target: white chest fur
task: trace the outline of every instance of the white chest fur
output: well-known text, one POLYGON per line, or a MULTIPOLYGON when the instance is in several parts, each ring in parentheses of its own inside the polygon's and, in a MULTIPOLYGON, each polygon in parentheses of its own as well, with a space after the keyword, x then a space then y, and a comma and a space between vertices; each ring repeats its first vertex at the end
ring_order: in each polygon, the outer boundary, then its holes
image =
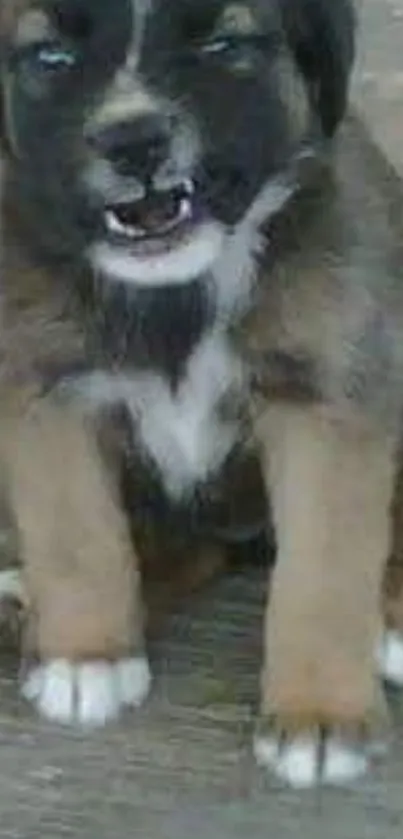
POLYGON ((173 393, 162 378, 154 376, 146 379, 138 393, 133 395, 131 406, 134 418, 138 418, 141 437, 146 447, 160 468, 167 489, 173 496, 179 496, 191 488, 196 482, 204 479, 217 469, 234 444, 237 430, 234 423, 224 422, 220 417, 217 409, 220 400, 231 387, 240 388, 242 380, 242 369, 239 361, 230 349, 224 336, 213 332, 200 343, 189 360, 185 375, 177 390, 173 393))
POLYGON ((109 403, 124 399, 129 409, 142 443, 158 468, 167 491, 172 497, 179 498, 218 469, 236 441, 238 429, 236 421, 226 421, 220 416, 219 403, 230 390, 240 391, 244 383, 244 372, 242 363, 230 346, 225 334, 215 328, 205 336, 189 358, 183 377, 178 387, 173 391, 164 377, 157 373, 139 373, 128 376, 109 376, 103 373, 93 374, 85 384, 85 393, 98 403, 109 403))

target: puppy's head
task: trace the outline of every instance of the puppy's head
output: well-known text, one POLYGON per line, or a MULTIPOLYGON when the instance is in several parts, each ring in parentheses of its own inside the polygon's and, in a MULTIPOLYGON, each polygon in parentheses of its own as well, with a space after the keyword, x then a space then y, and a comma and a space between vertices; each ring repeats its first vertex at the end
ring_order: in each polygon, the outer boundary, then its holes
POLYGON ((325 83, 325 105, 330 105, 334 90, 346 87, 343 72, 351 59, 336 31, 350 29, 349 11, 341 21, 324 0, 298 0, 295 16, 289 0, 59 0, 1 0, 3 110, 9 161, 9 178, 39 243, 61 255, 76 254, 107 278, 146 286, 187 282, 213 271, 221 263, 236 231, 258 225, 283 199, 277 175, 285 170, 312 122, 312 116, 322 117, 320 94, 325 83), (328 80, 330 57, 336 55, 340 60, 328 80), (319 59, 329 43, 322 70, 319 59))

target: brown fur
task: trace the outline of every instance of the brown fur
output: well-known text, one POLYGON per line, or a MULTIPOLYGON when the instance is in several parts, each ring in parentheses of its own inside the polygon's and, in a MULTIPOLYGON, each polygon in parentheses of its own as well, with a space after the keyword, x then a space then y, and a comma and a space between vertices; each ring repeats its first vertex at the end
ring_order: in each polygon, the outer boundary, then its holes
POLYGON ((280 551, 271 591, 270 606, 266 624, 266 661, 262 684, 264 713, 278 713, 281 718, 304 725, 309 721, 319 724, 362 722, 372 718, 376 701, 376 684, 373 677, 373 648, 380 632, 379 589, 383 563, 389 547, 389 505, 393 474, 393 445, 362 422, 337 419, 318 408, 281 406, 267 412, 259 424, 259 432, 265 447, 268 477, 272 493, 280 551))
POLYGON ((139 592, 139 574, 133 555, 127 526, 116 497, 116 493, 98 454, 94 431, 90 424, 66 408, 61 409, 44 402, 28 412, 20 426, 18 435, 13 433, 8 441, 8 458, 12 489, 18 516, 21 552, 30 560, 25 564, 26 583, 34 608, 38 648, 46 658, 61 657, 76 659, 85 656, 123 657, 142 643, 141 602, 139 592))
MULTIPOLYGON (((289 729, 326 724, 335 726, 370 721, 378 701, 372 653, 382 625, 379 597, 386 559, 390 549, 390 514, 397 457, 403 388, 402 361, 403 295, 399 265, 402 197, 390 171, 361 125, 352 118, 339 136, 334 174, 321 179, 320 193, 311 192, 286 220, 280 219, 274 233, 288 248, 261 294, 260 304, 242 336, 260 368, 256 378, 260 383, 255 409, 257 434, 262 444, 267 481, 272 498, 279 553, 266 624, 266 654, 262 686, 263 713, 289 729), (280 398, 275 408, 270 406, 270 397, 280 398), (279 364, 283 358, 283 381, 279 364)), ((396 570, 393 580, 389 571, 388 598, 384 604, 387 619, 402 629, 402 584, 396 596, 396 570)), ((402 496, 398 484, 393 512, 396 524, 400 515, 402 496)))

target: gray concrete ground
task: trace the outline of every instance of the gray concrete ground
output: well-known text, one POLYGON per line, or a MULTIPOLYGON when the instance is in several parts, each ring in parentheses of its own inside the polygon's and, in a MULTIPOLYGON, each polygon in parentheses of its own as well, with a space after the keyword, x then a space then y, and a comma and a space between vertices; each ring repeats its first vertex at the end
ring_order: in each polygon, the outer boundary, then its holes
POLYGON ((359 0, 361 8, 361 49, 357 64, 355 91, 356 99, 372 127, 374 135, 400 173, 403 174, 403 12, 403 0, 359 0))
MULTIPOLYGON (((282 791, 255 768, 249 749, 258 684, 263 583, 260 570, 233 576, 194 597, 185 611, 170 618, 162 639, 150 646, 156 681, 150 704, 106 732, 84 737, 43 724, 18 700, 13 660, 0 663, 0 839, 56 839, 69 836, 85 839, 122 839, 127 836, 155 839, 183 839, 193 834, 202 839, 233 839, 237 837, 295 839, 401 839, 403 832, 403 700, 394 702, 394 737, 390 755, 365 782, 353 791, 300 795, 282 791)), ((403 173, 403 0, 364 0, 362 46, 355 87, 356 100, 397 169, 403 173)))

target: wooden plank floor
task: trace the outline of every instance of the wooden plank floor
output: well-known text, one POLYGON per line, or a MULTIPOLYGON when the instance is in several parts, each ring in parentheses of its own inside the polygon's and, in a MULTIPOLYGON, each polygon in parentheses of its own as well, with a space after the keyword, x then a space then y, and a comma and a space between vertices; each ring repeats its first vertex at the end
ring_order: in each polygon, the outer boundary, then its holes
POLYGON ((0 673, 1 702, 0 721, 0 837, 17 839, 56 839, 75 836, 84 839, 122 839, 127 836, 154 839, 186 839, 193 834, 200 839, 231 839, 242 837, 289 839, 401 839, 403 827, 403 714, 394 708, 396 734, 388 761, 375 769, 374 776, 351 791, 299 795, 282 790, 255 767, 250 752, 260 656, 260 643, 265 571, 252 569, 232 574, 192 598, 185 611, 169 618, 160 639, 149 647, 156 679, 149 705, 104 732, 84 736, 41 723, 18 698, 12 662, 4 660, 0 673))

